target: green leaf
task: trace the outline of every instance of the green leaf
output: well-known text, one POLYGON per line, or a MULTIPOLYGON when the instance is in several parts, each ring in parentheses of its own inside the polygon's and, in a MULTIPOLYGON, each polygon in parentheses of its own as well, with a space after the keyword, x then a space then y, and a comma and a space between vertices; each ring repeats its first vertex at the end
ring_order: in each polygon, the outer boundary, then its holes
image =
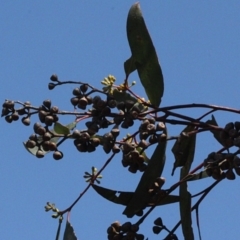
MULTIPOLYGON (((126 206, 130 201, 134 195, 134 192, 125 192, 113 190, 102 187, 96 185, 92 185, 93 189, 100 195, 106 199, 117 204, 125 205, 126 206)), ((159 205, 163 205, 179 202, 179 196, 173 195, 169 195, 164 198, 164 199, 159 201, 156 205, 161 206, 159 205)), ((149 203, 148 201, 147 206, 149 206, 153 205, 150 201, 149 203)))
POLYGON ((71 123, 65 126, 58 122, 57 121, 54 125, 54 132, 58 134, 61 134, 66 135, 70 134, 70 130, 74 129, 76 126, 76 122, 71 123))
MULTIPOLYGON (((224 146, 224 144, 220 136, 220 131, 214 130, 210 130, 214 136, 215 139, 223 146, 224 146)), ((215 115, 212 115, 212 119, 205 122, 208 124, 215 125, 213 126, 218 126, 217 122, 214 116, 215 115)))
POLYGON ((128 40, 132 55, 124 64, 124 67, 127 78, 131 72, 137 70, 139 77, 149 99, 152 104, 157 107, 160 105, 161 99, 163 95, 164 89, 164 84, 162 72, 157 56, 155 49, 145 23, 140 7, 139 3, 135 3, 130 9, 128 14, 127 23, 127 34, 128 40))
POLYGON ((172 146, 172 151, 174 155, 175 159, 174 166, 173 165, 172 175, 173 175, 176 168, 179 167, 184 166, 187 160, 189 153, 190 149, 194 154, 195 148, 196 135, 194 135, 188 136, 187 133, 193 130, 194 130, 194 126, 187 126, 181 133, 179 137, 176 141, 173 147, 172 146), (194 146, 194 147, 192 150, 191 148, 194 146))
MULTIPOLYGON (((144 208, 148 203, 150 199, 150 194, 148 194, 148 189, 151 184, 155 181, 157 177, 161 176, 165 163, 165 153, 166 149, 167 141, 163 142, 159 142, 148 164, 147 168, 144 172, 137 187, 133 196, 131 200, 124 211, 123 214, 127 215, 127 217, 132 217, 138 212, 144 208)), ((167 130, 165 129, 164 133, 167 135, 167 130)))
POLYGON ((75 234, 74 230, 69 221, 67 221, 66 224, 66 226, 64 234, 63 240, 77 240, 77 238, 75 234))
MULTIPOLYGON (((194 238, 192 226, 191 209, 191 194, 188 192, 187 187, 187 182, 182 182, 179 188, 180 202, 179 201, 180 209, 180 213, 182 225, 182 229, 184 237, 185 240, 193 240, 194 238)), ((180 174, 180 180, 187 176, 190 170, 194 157, 196 141, 196 134, 195 134, 188 137, 183 140, 182 141, 180 145, 180 149, 182 153, 180 156, 179 162, 181 162, 182 166, 180 174)), ((188 133, 186 132, 192 131, 194 127, 192 126, 188 126, 182 131, 188 133)), ((182 133, 181 136, 183 136, 182 133)))
POLYGON ((128 203, 131 199, 133 195, 133 192, 125 192, 117 191, 113 190, 98 186, 94 184, 92 186, 95 191, 100 195, 106 199, 117 204, 127 205, 128 203))
POLYGON ((187 190, 187 184, 185 181, 184 183, 180 185, 180 213, 181 217, 182 229, 184 237, 185 240, 194 240, 194 236, 192 227, 191 208, 191 195, 187 190))

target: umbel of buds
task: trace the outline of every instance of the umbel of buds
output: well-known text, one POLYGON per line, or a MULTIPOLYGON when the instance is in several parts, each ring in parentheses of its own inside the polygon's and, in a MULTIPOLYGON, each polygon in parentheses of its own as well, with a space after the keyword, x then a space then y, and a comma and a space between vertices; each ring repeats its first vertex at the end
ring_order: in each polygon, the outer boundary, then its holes
POLYGON ((109 240, 125 240, 123 239, 132 240, 144 240, 144 235, 142 234, 137 233, 139 229, 139 227, 137 224, 133 224, 130 222, 125 222, 125 223, 121 225, 120 222, 116 221, 117 222, 112 223, 110 227, 107 229, 108 237, 109 240))

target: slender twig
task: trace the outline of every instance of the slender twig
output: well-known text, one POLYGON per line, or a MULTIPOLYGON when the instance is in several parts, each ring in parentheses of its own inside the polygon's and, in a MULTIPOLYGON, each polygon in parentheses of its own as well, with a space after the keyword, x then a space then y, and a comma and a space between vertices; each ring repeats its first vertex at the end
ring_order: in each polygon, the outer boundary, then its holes
POLYGON ((180 109, 191 108, 210 108, 216 111, 220 110, 223 111, 231 112, 235 113, 240 114, 240 110, 238 109, 231 108, 227 107, 214 105, 193 103, 191 104, 184 104, 171 106, 163 107, 156 109, 151 110, 147 113, 153 113, 161 111, 180 109))
POLYGON ((216 111, 216 109, 213 109, 204 114, 196 120, 200 121, 202 118, 203 118, 212 113, 216 111))
MULTIPOLYGON (((193 206, 191 209, 191 211, 194 211, 196 208, 197 210, 197 208, 202 201, 207 195, 219 182, 223 180, 224 179, 219 179, 221 180, 217 180, 204 191, 203 194, 193 206)), ((176 230, 181 224, 182 222, 180 219, 179 221, 169 233, 165 239, 169 239, 167 238, 170 237, 176 230)))

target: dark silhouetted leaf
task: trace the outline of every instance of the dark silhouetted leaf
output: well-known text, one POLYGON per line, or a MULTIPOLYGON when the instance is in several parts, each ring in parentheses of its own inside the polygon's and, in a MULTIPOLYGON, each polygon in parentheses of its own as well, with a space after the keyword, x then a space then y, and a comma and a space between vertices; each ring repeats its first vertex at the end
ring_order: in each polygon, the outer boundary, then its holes
MULTIPOLYGON (((125 205, 126 206, 130 201, 134 195, 134 192, 127 192, 117 191, 113 190, 98 186, 99 185, 92 185, 92 186, 97 193, 106 199, 117 204, 125 205)), ((159 200, 159 202, 155 205, 164 205, 179 202, 179 196, 173 195, 168 195, 170 196, 166 196, 163 200, 159 200)), ((152 206, 151 202, 150 202, 145 206, 152 206)))
MULTIPOLYGON (((224 145, 221 139, 220 135, 220 131, 214 130, 210 130, 213 134, 215 139, 222 145, 224 146, 224 145)), ((212 119, 205 122, 208 124, 215 125, 213 126, 218 126, 217 122, 214 116, 215 115, 212 115, 212 119)))
MULTIPOLYGON (((184 237, 185 240, 193 240, 194 238, 192 226, 191 211, 191 194, 188 192, 187 187, 187 182, 182 182, 179 188, 180 202, 179 201, 180 207, 180 212, 182 224, 182 229, 184 237)), ((184 159, 181 158, 180 161, 183 165, 181 169, 180 178, 180 180, 187 176, 190 170, 194 157, 196 141, 196 134, 194 134, 183 140, 181 147, 182 153, 182 158, 184 155, 184 159)), ((192 126, 189 126, 184 129, 184 132, 188 132, 194 129, 193 128, 192 126)))
POLYGON ((129 201, 130 201, 133 196, 133 192, 125 192, 117 191, 109 189, 95 185, 92 185, 92 186, 97 193, 108 200, 117 204, 127 205, 129 201))
POLYGON ((187 160, 189 153, 190 149, 194 146, 194 150, 193 148, 191 151, 195 152, 195 147, 196 135, 193 135, 189 136, 186 134, 194 129, 194 126, 187 126, 181 133, 179 137, 176 141, 172 149, 173 155, 174 153, 175 160, 172 172, 172 176, 173 175, 176 168, 179 167, 184 166, 187 160))
MULTIPOLYGON (((136 189, 134 195, 124 211, 123 214, 127 215, 127 217, 133 217, 135 213, 136 213, 143 209, 148 203, 150 198, 150 194, 148 194, 148 189, 151 184, 155 181, 157 177, 161 176, 165 163, 165 153, 166 149, 167 141, 163 142, 159 142, 148 164, 147 168, 144 172, 136 189)), ((164 133, 167 135, 167 130, 165 129, 164 133)))
POLYGON ((193 240, 194 238, 192 226, 191 211, 191 195, 187 190, 187 183, 185 182, 180 185, 180 212, 182 224, 182 229, 184 237, 185 240, 193 240))
POLYGON ((73 228, 69 222, 68 220, 66 223, 66 226, 64 234, 63 240, 77 240, 77 237, 76 236, 73 228))
POLYGON ((161 99, 163 95, 164 89, 164 85, 162 72, 153 43, 147 29, 140 7, 139 3, 135 3, 130 9, 128 14, 127 23, 127 34, 128 40, 132 55, 124 64, 125 73, 127 77, 133 71, 137 70, 139 77, 149 99, 152 104, 157 107, 160 105, 161 99))

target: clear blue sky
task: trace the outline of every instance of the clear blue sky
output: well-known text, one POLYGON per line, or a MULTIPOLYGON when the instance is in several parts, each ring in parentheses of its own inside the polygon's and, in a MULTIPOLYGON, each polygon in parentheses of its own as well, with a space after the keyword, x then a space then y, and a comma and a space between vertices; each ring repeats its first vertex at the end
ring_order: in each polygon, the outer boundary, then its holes
MULTIPOLYGON (((6 99, 29 101, 38 107, 44 99, 50 99, 63 110, 73 110, 69 100, 74 86, 70 85, 60 87, 53 91, 46 89, 51 73, 57 73, 61 80, 80 80, 101 88, 100 81, 109 74, 115 75, 120 84, 124 78, 123 62, 131 55, 126 36, 126 18, 130 7, 135 1, 119 1, 35 1, 23 0, 21 1, 2 1, 0 11, 0 78, 1 83, 0 94, 2 102, 6 99)), ((160 60, 165 80, 165 90, 162 106, 187 103, 206 103, 239 108, 240 50, 240 2, 236 0, 228 1, 221 0, 203 1, 150 1, 142 0, 140 4, 150 33, 160 60)), ((43 212, 46 201, 54 202, 60 210, 68 207, 86 186, 83 177, 84 172, 90 170, 92 166, 101 168, 107 158, 101 149, 92 154, 80 154, 70 142, 65 144, 61 148, 65 155, 63 161, 53 161, 51 154, 40 160, 35 158, 26 151, 22 144, 32 132, 32 127, 24 127, 20 121, 10 125, 1 118, 0 205, 0 239, 54 239, 57 227, 57 221, 51 218, 51 214, 43 212)), ((239 237, 239 217, 240 207, 239 178, 234 181, 225 180, 211 192, 200 206, 200 222, 203 239, 235 239, 239 237)), ((122 213, 123 207, 106 201, 91 189, 72 211, 70 220, 79 239, 107 239, 106 229, 113 221, 118 220, 123 223, 128 220, 122 213)), ((102 186, 124 191, 133 191, 141 174, 132 175, 127 170, 122 168, 119 155, 103 173, 102 186)), ((151 239, 162 239, 166 234, 153 235, 151 228, 156 217, 161 216, 165 224, 171 229, 179 219, 178 204, 163 208, 157 208, 143 224, 141 232, 151 239)), ((202 133, 197 140, 197 148, 193 168, 200 164, 210 152, 219 150, 220 146, 210 134, 202 133)), ((174 142, 169 142, 167 154, 167 165, 162 175, 167 179, 165 187, 170 187, 178 178, 179 169, 173 178, 170 175, 174 159, 170 150, 174 142)), ((239 116, 220 112, 216 117, 220 125, 224 126, 229 121, 239 121, 239 116)), ((214 181, 210 178, 199 182, 189 183, 190 191, 196 193, 214 181)), ((129 80, 137 80, 137 85, 133 88, 139 95, 146 96, 136 73, 132 74, 129 80)), ((176 136, 182 128, 169 125, 169 133, 176 136)), ((186 111, 182 112, 197 117, 204 111, 186 111)), ((72 117, 60 117, 63 124, 73 121, 72 117)), ((198 240, 195 216, 193 214, 193 226, 198 240)), ((177 231, 181 240, 181 231, 177 231)), ((34 117, 33 122, 38 120, 34 117)))

